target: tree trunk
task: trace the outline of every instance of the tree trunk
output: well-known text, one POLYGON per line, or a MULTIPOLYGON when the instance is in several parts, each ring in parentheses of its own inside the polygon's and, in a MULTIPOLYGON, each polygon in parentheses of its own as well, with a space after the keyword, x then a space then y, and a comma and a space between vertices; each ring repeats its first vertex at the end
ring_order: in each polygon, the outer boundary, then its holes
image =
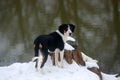
MULTIPOLYGON (((85 66, 85 61, 84 61, 80 49, 78 48, 78 45, 75 42, 71 43, 72 46, 75 48, 75 50, 66 50, 64 51, 64 57, 68 64, 72 64, 73 60, 79 65, 85 66)), ((102 75, 101 75, 101 72, 100 69, 98 69, 97 67, 91 67, 90 69, 89 67, 87 69, 98 75, 99 76, 100 80, 102 80, 102 75)), ((54 66, 55 65, 55 56, 54 53, 50 53, 50 55, 54 66)), ((59 55, 59 58, 58 58, 60 62, 60 55, 59 55)), ((69 43, 70 44, 70 43, 69 43)))
MULTIPOLYGON (((117 40, 116 53, 114 57, 115 62, 114 63, 118 63, 116 64, 120 63, 120 30, 119 32, 120 28, 120 24, 119 13, 119 7, 118 3, 119 5, 119 0, 112 0, 113 8, 113 26, 115 29, 117 40)), ((113 64, 113 65, 114 65, 115 64, 113 64)))

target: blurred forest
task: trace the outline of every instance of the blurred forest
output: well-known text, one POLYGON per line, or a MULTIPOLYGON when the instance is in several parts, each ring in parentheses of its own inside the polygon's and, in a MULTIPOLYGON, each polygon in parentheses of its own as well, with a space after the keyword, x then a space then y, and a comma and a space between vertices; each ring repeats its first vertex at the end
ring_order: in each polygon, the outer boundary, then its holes
POLYGON ((58 26, 63 23, 72 23, 76 25, 76 29, 74 35, 73 33, 73 37, 78 41, 80 49, 89 56, 93 57, 93 58, 98 60, 99 62, 100 69, 104 72, 109 73, 113 73, 120 72, 120 0, 0 0, 0 66, 4 66, 9 65, 15 62, 21 62, 30 61, 34 54, 33 49, 33 41, 38 35, 42 34, 46 34, 51 32, 57 29, 58 26))

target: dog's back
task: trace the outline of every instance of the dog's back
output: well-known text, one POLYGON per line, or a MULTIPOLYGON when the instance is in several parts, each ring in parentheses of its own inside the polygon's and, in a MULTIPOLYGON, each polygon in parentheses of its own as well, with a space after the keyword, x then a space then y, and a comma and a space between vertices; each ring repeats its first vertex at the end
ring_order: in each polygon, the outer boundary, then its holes
MULTIPOLYGON (((36 50, 40 49, 43 50, 48 50, 52 52, 54 52, 56 48, 60 48, 58 49, 63 50, 64 46, 64 43, 61 36, 56 32, 53 32, 47 35, 41 35, 37 37, 34 41, 34 44, 37 49, 36 50), (41 45, 41 46, 40 47, 40 45, 41 45)), ((38 56, 38 54, 37 52, 35 56, 38 56)))

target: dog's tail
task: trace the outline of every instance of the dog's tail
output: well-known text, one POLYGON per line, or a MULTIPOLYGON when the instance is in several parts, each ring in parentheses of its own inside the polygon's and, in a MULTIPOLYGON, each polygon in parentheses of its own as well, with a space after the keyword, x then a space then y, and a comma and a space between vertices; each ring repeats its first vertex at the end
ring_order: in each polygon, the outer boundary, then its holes
POLYGON ((32 60, 34 62, 40 57, 33 57, 32 60))

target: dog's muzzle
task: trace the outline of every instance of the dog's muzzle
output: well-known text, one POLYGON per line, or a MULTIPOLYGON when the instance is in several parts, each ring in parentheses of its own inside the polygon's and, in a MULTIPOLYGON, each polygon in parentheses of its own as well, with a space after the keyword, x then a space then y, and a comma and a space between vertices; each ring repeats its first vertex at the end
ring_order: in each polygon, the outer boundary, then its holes
POLYGON ((69 36, 73 35, 71 34, 73 33, 69 33, 69 36))

